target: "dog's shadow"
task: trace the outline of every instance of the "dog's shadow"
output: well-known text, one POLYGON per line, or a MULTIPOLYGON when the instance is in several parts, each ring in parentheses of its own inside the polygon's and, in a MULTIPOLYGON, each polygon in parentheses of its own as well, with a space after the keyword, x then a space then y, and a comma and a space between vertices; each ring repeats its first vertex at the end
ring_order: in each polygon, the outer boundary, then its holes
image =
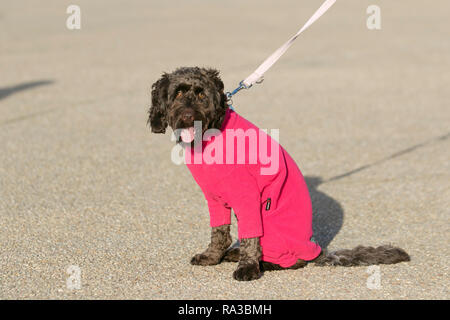
POLYGON ((323 249, 326 248, 339 232, 342 227, 344 215, 343 209, 339 202, 318 189, 318 186, 323 182, 322 178, 315 176, 306 176, 305 178, 312 202, 313 214, 313 226, 314 238, 316 241, 323 249))
POLYGON ((0 100, 5 98, 13 94, 23 91, 31 89, 35 87, 53 84, 55 82, 52 80, 38 80, 36 81, 26 82, 7 87, 4 87, 0 88, 0 100))

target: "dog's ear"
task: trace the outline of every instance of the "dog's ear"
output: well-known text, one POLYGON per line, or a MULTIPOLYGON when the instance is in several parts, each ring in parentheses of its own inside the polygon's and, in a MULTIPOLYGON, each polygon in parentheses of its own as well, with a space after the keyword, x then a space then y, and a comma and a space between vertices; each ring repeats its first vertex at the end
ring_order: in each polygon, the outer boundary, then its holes
POLYGON ((208 68, 210 69, 206 69, 206 73, 213 83, 214 83, 218 93, 218 104, 221 108, 226 109, 227 107, 227 102, 226 104, 227 99, 225 94, 224 91, 224 85, 219 75, 219 71, 215 70, 216 69, 208 68))
POLYGON ((161 78, 152 85, 151 97, 152 99, 152 104, 149 110, 149 117, 147 123, 150 124, 151 130, 154 133, 165 133, 166 129, 168 125, 167 117, 168 89, 170 83, 168 74, 164 73, 161 78))
POLYGON ((218 71, 214 69, 210 68, 205 70, 208 76, 215 85, 217 89, 218 92, 223 93, 224 87, 224 85, 219 75, 219 71, 218 71))

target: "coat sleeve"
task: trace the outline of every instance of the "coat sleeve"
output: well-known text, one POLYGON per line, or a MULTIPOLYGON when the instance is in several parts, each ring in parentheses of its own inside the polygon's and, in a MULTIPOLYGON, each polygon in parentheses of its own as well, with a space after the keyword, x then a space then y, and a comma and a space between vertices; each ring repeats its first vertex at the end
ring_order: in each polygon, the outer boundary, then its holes
POLYGON ((229 204, 233 209, 236 215, 238 228, 238 235, 239 239, 248 238, 261 237, 263 233, 261 211, 261 200, 260 191, 256 180, 246 169, 242 168, 242 170, 235 170, 235 171, 227 189, 227 200, 229 204))
POLYGON ((221 199, 206 192, 204 193, 207 203, 210 215, 210 226, 213 227, 218 227, 218 226, 231 224, 231 208, 221 199))

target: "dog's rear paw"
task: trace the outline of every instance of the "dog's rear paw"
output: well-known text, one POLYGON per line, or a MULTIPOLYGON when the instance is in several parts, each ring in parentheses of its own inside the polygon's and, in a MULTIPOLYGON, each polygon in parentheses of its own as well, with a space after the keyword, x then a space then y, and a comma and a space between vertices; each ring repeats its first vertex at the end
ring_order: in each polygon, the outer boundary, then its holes
POLYGON ((247 264, 240 264, 236 270, 234 271, 233 276, 234 279, 240 281, 249 281, 254 280, 259 278, 261 274, 260 273, 259 264, 257 263, 251 263, 247 264))
POLYGON ((205 255, 207 254, 199 253, 201 254, 197 254, 193 257, 191 259, 190 263, 193 265, 209 266, 218 264, 220 262, 220 258, 214 257, 210 255, 205 255))

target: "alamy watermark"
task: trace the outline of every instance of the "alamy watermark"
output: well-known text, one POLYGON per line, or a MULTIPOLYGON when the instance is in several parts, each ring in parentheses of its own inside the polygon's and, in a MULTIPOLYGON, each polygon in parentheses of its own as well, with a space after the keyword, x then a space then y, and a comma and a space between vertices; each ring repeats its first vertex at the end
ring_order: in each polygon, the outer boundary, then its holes
POLYGON ((370 276, 367 279, 366 283, 366 287, 371 290, 377 290, 381 289, 381 274, 380 267, 375 265, 373 266, 369 266, 366 271, 370 276))
POLYGON ((186 129, 175 129, 171 137, 172 141, 182 140, 185 144, 177 144, 172 148, 171 157, 172 162, 178 165, 183 163, 188 164, 205 164, 209 165, 218 164, 261 164, 260 175, 272 175, 279 171, 280 147, 278 143, 279 137, 279 129, 271 129, 269 137, 267 130, 251 128, 245 129, 225 129, 223 132, 217 129, 208 129, 203 134, 201 121, 194 121, 194 128, 186 129))
POLYGON ((81 29, 81 10, 79 6, 77 5, 69 5, 66 10, 66 14, 70 14, 66 21, 66 27, 70 30, 77 30, 81 29))
POLYGON ((381 28, 381 10, 379 6, 377 5, 371 5, 367 7, 366 13, 369 14, 369 15, 366 21, 366 25, 369 30, 380 30, 381 28))
POLYGON ((66 280, 66 285, 67 289, 72 290, 80 290, 81 288, 81 268, 75 265, 71 265, 67 268, 66 273, 70 275, 69 276, 66 280))

